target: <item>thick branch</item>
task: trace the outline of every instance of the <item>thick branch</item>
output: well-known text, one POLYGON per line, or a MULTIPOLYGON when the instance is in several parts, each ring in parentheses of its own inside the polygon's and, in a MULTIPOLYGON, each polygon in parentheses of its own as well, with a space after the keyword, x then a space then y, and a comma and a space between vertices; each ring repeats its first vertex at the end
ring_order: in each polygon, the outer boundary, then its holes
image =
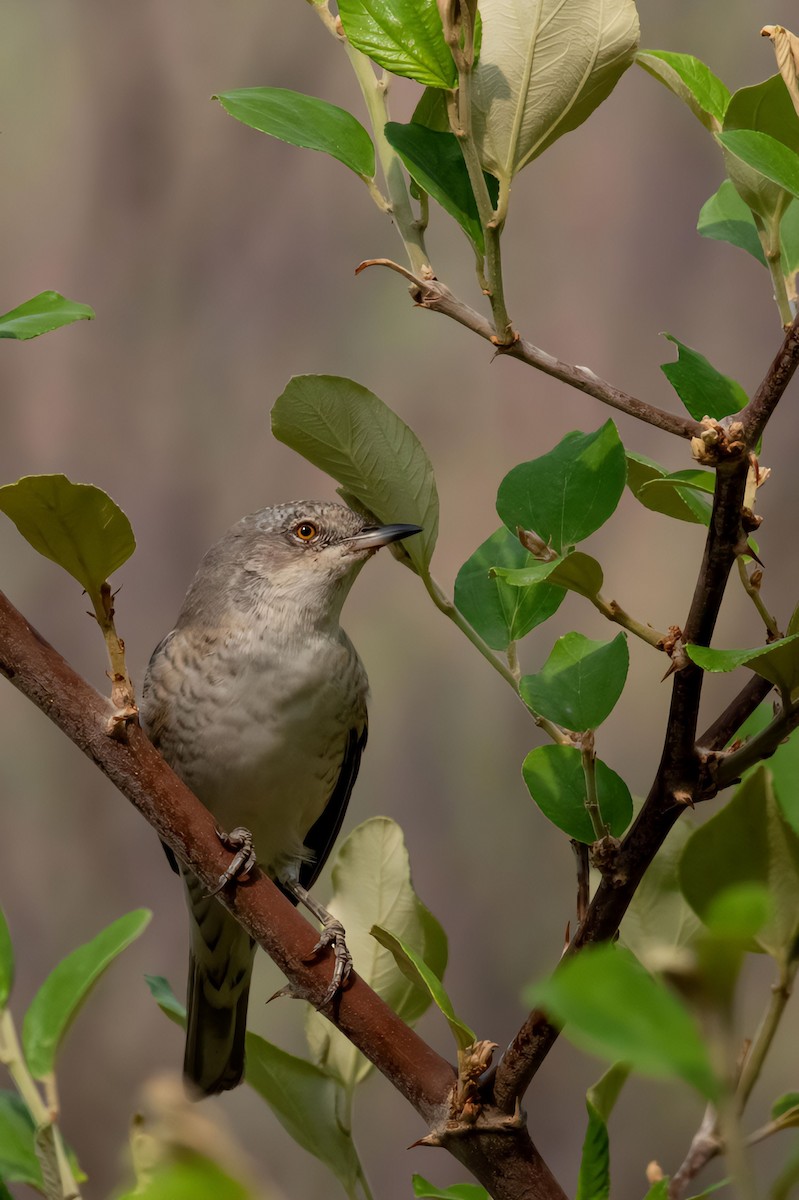
POLYGON ((418 279, 387 259, 374 259, 360 264, 355 273, 371 265, 382 265, 398 271, 411 281, 410 293, 418 306, 442 313, 469 329, 494 345, 498 353, 515 358, 620 411, 665 431, 687 439, 697 436, 703 431, 700 423, 691 418, 669 413, 624 392, 603 380, 587 367, 568 364, 550 355, 520 336, 510 344, 498 346, 493 326, 486 318, 459 299, 440 281, 418 279))
POLYGON ((769 420, 799 364, 799 314, 786 332, 783 344, 750 402, 735 419, 742 421, 744 428, 744 437, 749 446, 754 447, 764 431, 769 420))
MULTIPOLYGON (((216 882, 231 857, 221 846, 211 814, 169 768, 137 724, 129 724, 127 740, 120 740, 107 732, 114 711, 109 700, 93 690, 25 620, 0 591, 0 673, 34 702, 108 777, 147 819, 162 840, 211 888, 216 882)), ((388 1008, 363 980, 352 974, 352 983, 325 1013, 407 1099, 433 1129, 443 1128, 450 1114, 450 1095, 456 1080, 454 1069, 388 1008)), ((313 929, 267 877, 255 870, 248 879, 219 897, 309 1001, 320 1006, 329 982, 330 963, 311 954, 317 937, 313 929)), ((566 1200, 521 1123, 495 1132, 500 1114, 488 1111, 470 1132, 443 1136, 442 1144, 500 1200, 566 1200)))

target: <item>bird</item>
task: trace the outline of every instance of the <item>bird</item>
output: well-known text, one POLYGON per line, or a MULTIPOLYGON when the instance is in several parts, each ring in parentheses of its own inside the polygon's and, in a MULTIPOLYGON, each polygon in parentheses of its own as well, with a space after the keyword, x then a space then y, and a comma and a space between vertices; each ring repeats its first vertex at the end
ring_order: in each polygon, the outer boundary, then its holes
MULTIPOLYGON (((324 926, 317 949, 333 946, 335 962, 329 998, 346 979, 351 964, 341 924, 309 895, 340 831, 367 739, 368 678, 357 652, 339 622, 343 603, 360 570, 379 548, 423 531, 414 524, 377 524, 342 504, 300 501, 264 508, 237 521, 205 555, 189 588, 172 631, 155 648, 145 674, 141 706, 141 724, 154 746, 215 817, 223 842, 238 852, 234 861, 245 873, 255 862, 294 903, 303 902, 324 926)), ((211 891, 167 849, 173 867, 181 873, 191 921, 184 1074, 189 1091, 201 1097, 235 1088, 243 1077, 247 1007, 255 944, 211 891)))

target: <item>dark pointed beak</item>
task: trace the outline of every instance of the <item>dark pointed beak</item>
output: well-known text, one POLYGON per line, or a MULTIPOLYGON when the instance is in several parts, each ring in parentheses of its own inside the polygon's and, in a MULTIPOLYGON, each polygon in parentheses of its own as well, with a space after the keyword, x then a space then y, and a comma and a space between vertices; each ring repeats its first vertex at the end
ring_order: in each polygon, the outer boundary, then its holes
POLYGON ((390 524, 381 526, 368 526, 352 537, 345 539, 345 544, 354 550, 376 550, 384 546, 422 532, 422 527, 409 524, 390 524))

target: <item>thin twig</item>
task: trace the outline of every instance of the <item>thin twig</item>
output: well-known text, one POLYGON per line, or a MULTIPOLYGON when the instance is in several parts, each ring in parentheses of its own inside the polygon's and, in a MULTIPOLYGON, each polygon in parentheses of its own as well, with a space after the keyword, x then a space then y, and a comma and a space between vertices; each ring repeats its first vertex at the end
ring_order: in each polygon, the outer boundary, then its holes
POLYGON ((737 416, 728 420, 740 420, 743 425, 743 434, 748 446, 753 449, 760 438, 772 414, 799 364, 799 315, 796 316, 786 333, 781 347, 749 404, 737 416))

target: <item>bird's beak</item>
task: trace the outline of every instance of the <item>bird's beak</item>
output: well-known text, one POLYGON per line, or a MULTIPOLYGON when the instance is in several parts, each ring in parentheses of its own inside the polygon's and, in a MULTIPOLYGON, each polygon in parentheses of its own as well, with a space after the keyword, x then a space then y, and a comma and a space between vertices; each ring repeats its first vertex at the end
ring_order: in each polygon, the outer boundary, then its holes
POLYGON ((344 543, 352 550, 376 550, 384 546, 422 532, 422 527, 409 524, 390 524, 381 526, 368 526, 352 537, 344 539, 344 543))

